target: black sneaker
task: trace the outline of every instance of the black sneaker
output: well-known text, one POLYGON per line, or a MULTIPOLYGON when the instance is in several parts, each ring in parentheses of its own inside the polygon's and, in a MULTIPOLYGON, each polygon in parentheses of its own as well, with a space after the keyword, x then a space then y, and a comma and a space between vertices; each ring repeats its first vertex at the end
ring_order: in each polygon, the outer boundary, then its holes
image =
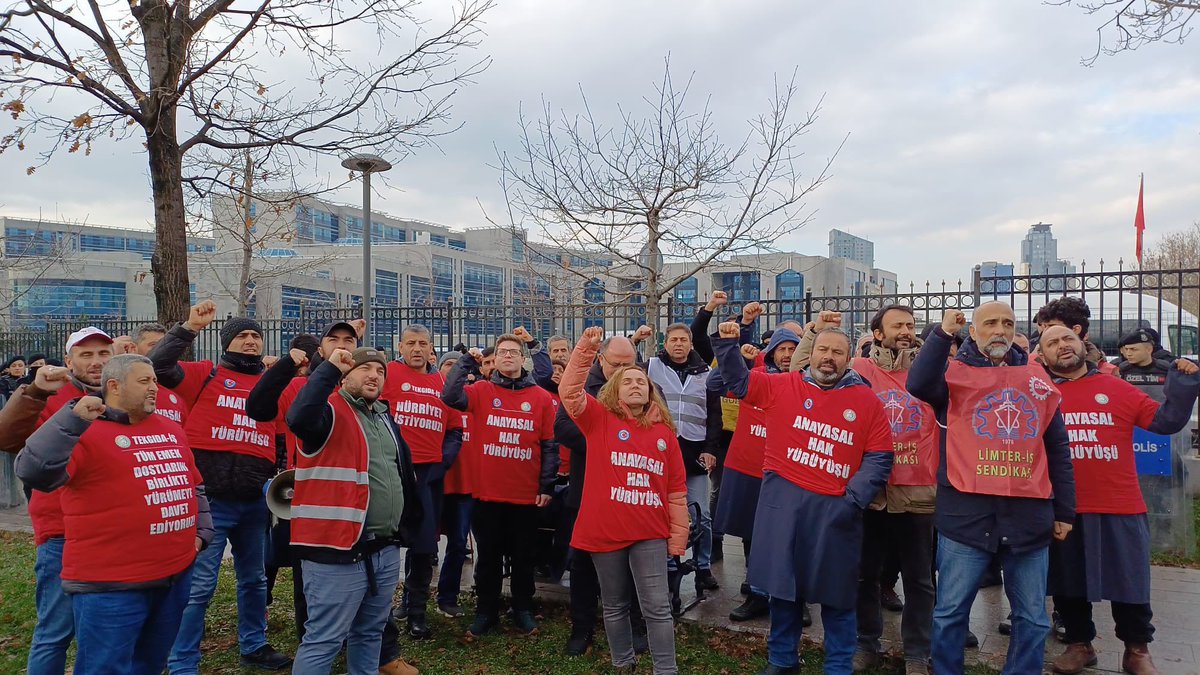
POLYGON ((732 621, 738 622, 751 620, 769 615, 769 601, 767 597, 759 595, 753 594, 746 597, 743 603, 730 612, 729 617, 732 621))
POLYGON ((901 612, 904 606, 902 601, 899 597, 894 588, 885 588, 881 590, 880 601, 882 608, 893 612, 901 612))
POLYGON ((749 596, 752 592, 751 587, 747 582, 743 582, 740 586, 739 590, 741 595, 745 596, 749 596))
POLYGON ((399 623, 404 622, 408 616, 408 609, 407 604, 402 601, 401 603, 394 606, 392 613, 392 619, 399 623))
POLYGON ((577 630, 573 629, 567 643, 565 652, 567 656, 577 657, 587 654, 593 642, 594 638, 593 631, 581 629, 577 630))
POLYGON ((515 626, 519 632, 525 635, 530 635, 537 631, 538 625, 531 611, 514 611, 512 619, 515 626))
POLYGON ((477 614, 472 624, 468 629, 468 637, 479 638, 495 630, 498 625, 499 621, 498 617, 487 615, 477 614))
POLYGON ((973 649, 979 647, 979 641, 977 636, 972 632, 968 630, 967 636, 965 642, 965 647, 973 649))
POLYGON ((267 644, 248 654, 242 654, 240 660, 243 666, 269 671, 278 671, 292 666, 293 659, 275 650, 271 645, 267 644))
POLYGON ((407 620, 408 633, 411 638, 417 640, 424 640, 432 637, 432 630, 429 628, 425 614, 418 614, 410 613, 407 620))
POLYGON ((769 664, 766 668, 758 673, 758 675, 792 675, 800 673, 800 665, 786 667, 782 667, 771 664, 769 664))
POLYGON ((450 605, 446 605, 438 604, 437 611, 441 614, 449 618, 459 618, 463 617, 465 613, 460 606, 456 604, 450 605))
POLYGON ((696 569, 695 587, 699 590, 716 590, 720 588, 719 584, 712 573, 710 569, 696 569))
POLYGON ((804 604, 802 611, 802 627, 806 628, 811 627, 812 623, 812 619, 811 615, 810 610, 807 604, 804 604))
POLYGON ((1010 617, 1003 620, 998 624, 998 631, 1000 635, 1008 636, 1011 635, 1012 629, 1011 614, 1010 617))

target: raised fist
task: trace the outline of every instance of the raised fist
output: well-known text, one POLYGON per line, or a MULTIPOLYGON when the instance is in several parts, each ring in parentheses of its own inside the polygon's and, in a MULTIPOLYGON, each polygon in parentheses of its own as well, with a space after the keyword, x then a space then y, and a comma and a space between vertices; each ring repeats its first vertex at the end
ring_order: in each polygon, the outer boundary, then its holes
POLYGON ((653 329, 648 325, 643 324, 636 330, 631 339, 635 345, 645 340, 650 339, 653 335, 653 329))
POLYGON ((52 366, 47 365, 37 368, 33 383, 36 388, 46 392, 52 392, 56 391, 65 385, 69 380, 69 369, 64 367, 52 366))
POLYGON ((745 360, 754 361, 760 352, 759 348, 752 344, 746 344, 741 346, 741 354, 745 360))
POLYGON ((740 326, 735 322, 729 321, 727 322, 722 322, 718 327, 718 337, 723 338, 738 338, 740 335, 740 326))
POLYGON ((764 309, 761 303, 757 302, 751 302, 744 306, 742 310, 742 323, 748 326, 764 313, 764 309))
POLYGON ((728 295, 723 291, 718 290, 713 292, 705 307, 706 311, 713 312, 718 307, 724 305, 728 302, 728 295))
POLYGON ((814 331, 818 332, 827 328, 840 328, 842 321, 842 313, 834 311, 821 311, 814 323, 814 331))
POLYGON ((279 357, 271 355, 265 355, 261 358, 264 367, 269 368, 279 361, 279 357))
POLYGON ((354 361, 351 352, 344 349, 336 349, 331 355, 328 360, 336 366, 340 370, 343 375, 353 369, 354 361))
POLYGON ((941 327, 944 332, 952 336, 959 332, 966 324, 965 314, 961 311, 954 309, 950 309, 945 312, 941 323, 941 327))
POLYGON ((535 340, 525 327, 519 326, 512 331, 513 335, 519 338, 522 342, 527 343, 532 342, 535 340))
POLYGON ((592 326, 585 329, 581 337, 581 341, 593 347, 599 347, 599 346, 603 339, 603 328, 596 326, 592 326))
POLYGON ((1200 366, 1189 360, 1184 358, 1180 358, 1174 364, 1177 370, 1183 374, 1188 375, 1194 374, 1200 371, 1200 366))
POLYGON ((188 320, 185 323, 185 327, 194 332, 199 332, 212 323, 212 321, 216 318, 217 308, 216 304, 211 300, 204 300, 190 308, 188 320))
POLYGON ((483 358, 483 354, 481 350, 477 347, 473 347, 469 349, 468 354, 474 358, 478 363, 482 363, 483 358))
POLYGON ((90 422, 95 420, 106 411, 106 406, 100 398, 95 396, 86 396, 78 400, 73 409, 73 413, 82 420, 90 422))
POLYGON ((366 328, 366 320, 361 318, 357 319, 354 319, 348 322, 354 330, 359 339, 363 339, 366 328))
POLYGON ((307 354, 303 349, 293 348, 289 350, 288 356, 298 368, 307 365, 309 361, 307 354))

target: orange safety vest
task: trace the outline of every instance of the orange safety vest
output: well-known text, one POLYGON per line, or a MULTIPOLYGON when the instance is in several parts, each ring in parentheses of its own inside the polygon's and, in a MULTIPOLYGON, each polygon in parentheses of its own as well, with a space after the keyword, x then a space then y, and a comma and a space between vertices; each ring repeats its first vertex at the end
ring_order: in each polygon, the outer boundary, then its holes
POLYGON ((946 454, 948 480, 955 488, 963 492, 1013 497, 1050 498, 1051 490, 1043 435, 1059 405, 1061 394, 1046 378, 1046 370, 1036 365, 989 367, 971 367, 957 360, 950 362, 946 372, 946 380, 949 390, 946 454))

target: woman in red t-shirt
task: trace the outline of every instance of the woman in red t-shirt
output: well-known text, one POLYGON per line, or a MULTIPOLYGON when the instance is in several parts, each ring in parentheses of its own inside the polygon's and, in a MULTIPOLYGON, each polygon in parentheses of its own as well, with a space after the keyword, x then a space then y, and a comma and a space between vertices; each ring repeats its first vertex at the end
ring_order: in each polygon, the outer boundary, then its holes
POLYGON ((583 391, 587 375, 600 346, 603 331, 595 326, 585 330, 560 381, 559 390, 563 406, 587 438, 587 469, 579 515, 575 527, 571 546, 590 553, 600 582, 605 627, 613 663, 619 672, 632 672, 636 664, 630 619, 630 610, 635 588, 646 625, 655 675, 677 674, 673 628, 667 582, 667 556, 683 554, 688 532, 685 474, 682 456, 668 409, 642 369, 635 367, 619 368, 594 398, 583 391))

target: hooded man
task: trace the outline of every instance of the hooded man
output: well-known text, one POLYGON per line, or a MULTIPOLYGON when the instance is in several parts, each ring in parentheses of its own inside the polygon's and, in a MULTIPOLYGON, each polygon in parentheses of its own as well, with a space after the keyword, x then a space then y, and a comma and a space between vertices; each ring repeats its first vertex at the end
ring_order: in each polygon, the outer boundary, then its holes
POLYGON ((1061 405, 1071 443, 1076 486, 1077 513, 1071 538, 1051 544, 1049 586, 1066 631, 1067 650, 1052 662, 1055 672, 1073 674, 1098 663, 1091 641, 1097 633, 1091 619, 1091 602, 1110 599, 1118 638, 1125 643, 1122 670, 1139 675, 1157 673, 1147 648, 1154 632, 1150 604, 1150 539, 1146 505, 1138 483, 1133 438, 1135 426, 1168 436, 1186 427, 1200 387, 1200 367, 1185 359, 1176 359, 1167 375, 1162 405, 1129 383, 1100 375, 1095 365, 1086 360, 1085 344, 1070 328, 1054 326, 1043 332, 1041 343, 1043 362, 1063 396, 1061 405))
POLYGON ((184 428, 207 490, 216 533, 212 545, 198 556, 193 572, 191 594, 169 662, 172 675, 198 674, 206 611, 217 585, 219 569, 227 542, 232 544, 234 569, 237 577, 238 635, 242 665, 267 670, 278 670, 291 666, 292 659, 274 649, 266 639, 266 608, 265 543, 270 521, 262 487, 275 475, 276 454, 275 443, 276 421, 258 422, 245 415, 247 397, 263 375, 263 331, 256 321, 242 317, 227 318, 219 331, 222 349, 219 361, 180 362, 180 357, 216 318, 217 306, 209 299, 191 307, 188 319, 170 330, 149 354, 159 381, 183 399, 190 409, 184 428))
MULTIPOLYGON (((739 399, 736 426, 724 464, 724 472, 714 520, 714 530, 741 538, 748 571, 752 544, 754 524, 763 476, 763 466, 767 435, 765 412, 760 408, 739 399)), ((764 365, 751 370, 771 374, 786 373, 791 370, 792 355, 801 339, 787 327, 774 330, 764 352, 764 365)), ((769 602, 765 592, 751 586, 748 582, 743 585, 744 602, 729 613, 732 621, 747 621, 769 614, 769 602)), ((709 378, 708 388, 724 395, 721 373, 717 372, 709 378)))
POLYGON ((1050 541, 1064 539, 1071 530, 1075 512, 1075 494, 1067 432, 1058 405, 1060 395, 1041 368, 1029 363, 1027 353, 1013 345, 1016 321, 1012 308, 1002 302, 987 302, 974 309, 969 338, 952 361, 947 362, 954 336, 967 322, 960 310, 947 310, 941 325, 931 332, 908 373, 907 391, 932 407, 945 432, 941 435, 935 517, 938 534, 938 579, 932 642, 933 669, 940 673, 962 672, 969 615, 982 575, 995 557, 1002 560, 1005 588, 1014 615, 1005 672, 1041 672, 1045 638, 1051 627, 1044 605, 1050 541))

